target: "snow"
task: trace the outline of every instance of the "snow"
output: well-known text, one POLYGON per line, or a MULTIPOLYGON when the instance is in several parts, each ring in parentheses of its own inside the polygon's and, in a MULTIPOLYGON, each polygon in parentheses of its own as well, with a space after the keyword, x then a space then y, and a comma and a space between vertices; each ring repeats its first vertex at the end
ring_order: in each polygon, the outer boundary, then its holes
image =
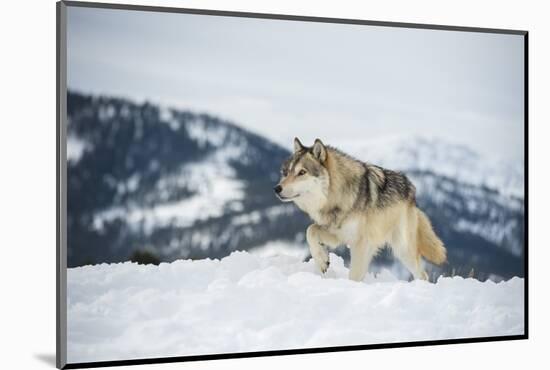
POLYGON ((189 137, 196 141, 199 145, 200 148, 204 147, 207 143, 215 147, 221 146, 228 135, 228 128, 222 125, 210 127, 201 119, 196 120, 187 122, 186 127, 189 137))
POLYGON ((274 253, 275 245, 266 248, 270 253, 235 252, 222 260, 182 260, 157 266, 129 263, 78 267, 68 269, 68 362, 79 362, 301 348, 523 334, 524 280, 517 278, 498 283, 459 278, 439 278, 437 283, 399 281, 387 269, 376 276, 368 275, 362 284, 347 280, 347 270, 341 258, 331 254, 331 266, 324 277, 316 270, 313 261, 303 262, 300 257, 274 253))
MULTIPOLYGON (((205 220, 212 217, 220 217, 225 211, 226 207, 230 207, 235 210, 240 203, 234 203, 244 199, 244 183, 236 178, 235 170, 227 162, 240 154, 237 148, 227 147, 216 151, 202 161, 187 164, 174 174, 164 177, 157 183, 155 191, 161 197, 168 198, 170 194, 179 188, 184 188, 195 194, 178 201, 168 201, 152 206, 146 206, 133 204, 111 207, 94 215, 93 225, 96 230, 102 230, 105 224, 119 218, 124 219, 130 227, 137 229, 142 227, 146 233, 150 233, 156 228, 171 225, 179 227, 189 226, 198 220, 205 220)), ((139 177, 133 176, 127 181, 118 185, 119 193, 126 191, 134 191, 139 183, 139 177)))
MULTIPOLYGON (((461 218, 455 223, 454 228, 456 230, 462 232, 466 231, 475 235, 479 235, 486 239, 498 245, 502 245, 508 237, 509 239, 514 232, 514 231, 518 226, 517 221, 513 219, 500 223, 495 223, 490 220, 483 220, 476 222, 472 222, 461 218)), ((515 256, 521 257, 523 253, 524 245, 512 243, 508 246, 508 250, 515 256)))
POLYGON ((193 120, 187 121, 185 126, 189 137, 198 143, 199 147, 204 148, 207 144, 217 148, 221 147, 225 143, 229 144, 230 146, 239 147, 242 151, 247 144, 245 139, 234 131, 231 127, 221 124, 217 125, 207 122, 202 117, 198 117, 193 120))
POLYGON ((287 204, 278 205, 264 208, 261 210, 255 210, 251 212, 247 213, 243 213, 237 216, 233 217, 231 223, 234 225, 255 225, 259 224, 262 220, 262 216, 265 216, 265 221, 270 222, 276 221, 280 217, 284 215, 289 216, 297 212, 293 205, 287 204))
MULTIPOLYGON (((115 205, 94 214, 93 227, 99 231, 104 230, 105 224, 121 218, 134 230, 141 230, 148 234, 152 233, 155 229, 169 226, 188 227, 199 221, 222 216, 228 210, 241 212, 244 196, 245 183, 238 178, 232 162, 237 161, 245 165, 249 160, 249 146, 246 140, 235 131, 224 125, 209 124, 203 117, 197 117, 184 125, 189 135, 202 148, 210 144, 213 148, 208 156, 198 161, 184 164, 180 169, 160 179, 151 193, 159 199, 145 204, 128 203, 115 205), (180 190, 184 190, 192 194, 178 201, 171 200, 171 195, 180 190)), ((139 175, 135 174, 126 180, 115 184, 118 195, 134 192, 139 187, 140 179, 139 175)), ((174 130, 178 130, 181 124, 170 108, 160 107, 159 118, 174 130)), ((152 168, 159 164, 152 162, 152 168)), ((237 222, 245 222, 244 218, 237 222)))
POLYGON ((76 164, 80 159, 89 146, 87 142, 75 135, 67 135, 67 161, 76 164))
POLYGON ((101 122, 107 122, 111 120, 115 115, 116 113, 116 108, 112 105, 110 104, 104 105, 103 104, 99 106, 98 111, 98 117, 101 122))
POLYGON ((119 218, 125 219, 130 226, 135 228, 142 225, 145 232, 150 233, 156 228, 171 225, 179 227, 184 227, 189 226, 198 220, 205 220, 212 217, 219 217, 224 213, 224 208, 228 202, 242 199, 242 183, 239 181, 220 178, 220 179, 205 186, 195 195, 176 202, 169 202, 151 207, 132 207, 128 208, 116 207, 100 213, 94 216, 94 227, 98 230, 102 230, 105 223, 113 220, 119 218))
POLYGON ((291 243, 284 241, 278 240, 268 242, 262 246, 250 249, 249 252, 254 255, 259 256, 264 258, 269 257, 275 257, 281 255, 290 256, 296 258, 300 260, 304 260, 309 254, 309 250, 302 244, 295 243, 291 243))

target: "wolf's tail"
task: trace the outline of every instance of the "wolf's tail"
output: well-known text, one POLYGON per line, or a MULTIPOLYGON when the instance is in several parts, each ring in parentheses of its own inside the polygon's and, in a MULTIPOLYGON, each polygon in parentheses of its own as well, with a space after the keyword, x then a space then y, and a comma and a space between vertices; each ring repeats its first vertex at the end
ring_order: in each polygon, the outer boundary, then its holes
POLYGON ((441 241, 435 233, 433 229, 430 221, 426 215, 419 209, 417 209, 417 217, 418 221, 417 232, 417 246, 421 255, 429 261, 437 265, 440 265, 446 262, 446 249, 441 241))

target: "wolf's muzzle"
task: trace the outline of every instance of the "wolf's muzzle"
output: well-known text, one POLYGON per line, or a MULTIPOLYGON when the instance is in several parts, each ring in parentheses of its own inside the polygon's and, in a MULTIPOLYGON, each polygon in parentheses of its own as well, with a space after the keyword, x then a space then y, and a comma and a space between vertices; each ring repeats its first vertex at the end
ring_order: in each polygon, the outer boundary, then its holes
POLYGON ((273 190, 274 190, 276 194, 280 194, 282 190, 282 189, 281 185, 278 185, 274 187, 273 190))

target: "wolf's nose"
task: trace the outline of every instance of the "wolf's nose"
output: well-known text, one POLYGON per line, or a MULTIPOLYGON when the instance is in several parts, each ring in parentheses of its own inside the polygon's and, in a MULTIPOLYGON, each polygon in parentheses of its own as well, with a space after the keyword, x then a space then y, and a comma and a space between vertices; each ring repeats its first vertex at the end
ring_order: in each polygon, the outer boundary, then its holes
POLYGON ((274 191, 278 194, 282 191, 282 187, 279 185, 278 185, 274 187, 274 191))

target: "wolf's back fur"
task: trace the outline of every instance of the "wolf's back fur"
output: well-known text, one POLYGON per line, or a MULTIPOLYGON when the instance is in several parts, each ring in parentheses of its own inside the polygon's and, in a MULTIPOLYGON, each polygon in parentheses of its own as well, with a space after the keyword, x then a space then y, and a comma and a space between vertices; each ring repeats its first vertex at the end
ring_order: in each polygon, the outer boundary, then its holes
POLYGON ((345 243, 351 250, 350 279, 362 280, 373 256, 384 246, 389 245, 398 259, 409 269, 415 278, 428 279, 421 263, 420 256, 436 264, 444 263, 446 259, 446 250, 441 241, 436 235, 428 218, 416 205, 416 189, 405 174, 360 161, 330 146, 326 146, 318 139, 312 147, 305 147, 296 138, 294 155, 282 165, 282 178, 277 187, 277 193, 283 201, 293 201, 301 209, 309 215, 314 222, 307 230, 306 235, 311 253, 323 273, 328 267, 328 255, 324 247, 336 247, 345 243))

